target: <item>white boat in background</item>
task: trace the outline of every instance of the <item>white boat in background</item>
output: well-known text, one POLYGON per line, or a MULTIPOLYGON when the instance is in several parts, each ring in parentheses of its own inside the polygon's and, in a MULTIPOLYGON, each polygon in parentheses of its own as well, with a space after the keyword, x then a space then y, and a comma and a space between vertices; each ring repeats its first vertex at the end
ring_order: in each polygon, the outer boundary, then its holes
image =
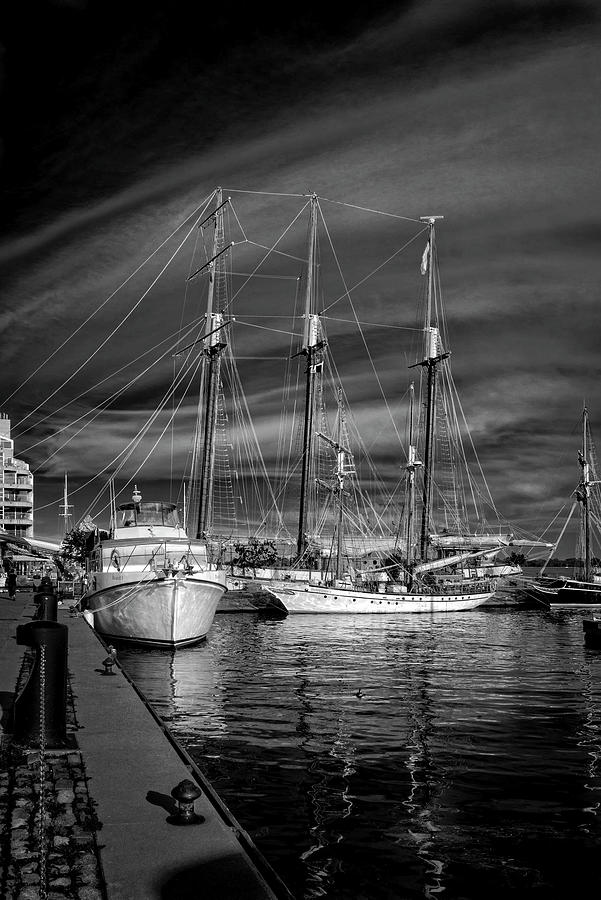
POLYGON ((285 587, 283 583, 273 583, 263 589, 272 599, 269 609, 287 614, 338 613, 366 614, 426 613, 466 611, 480 606, 492 597, 494 586, 488 581, 484 579, 481 583, 470 581, 463 583, 449 584, 447 592, 443 593, 443 586, 439 583, 431 595, 424 592, 395 594, 390 592, 362 591, 351 585, 345 586, 344 582, 334 587, 307 585, 296 587, 285 587))
POLYGON ((206 543, 189 539, 185 531, 179 524, 177 510, 173 503, 144 501, 136 488, 131 502, 118 506, 110 533, 99 531, 90 558, 88 591, 82 601, 82 607, 94 613, 94 628, 106 638, 159 646, 180 647, 196 643, 206 638, 213 621, 217 606, 226 589, 225 572, 209 567, 206 543))

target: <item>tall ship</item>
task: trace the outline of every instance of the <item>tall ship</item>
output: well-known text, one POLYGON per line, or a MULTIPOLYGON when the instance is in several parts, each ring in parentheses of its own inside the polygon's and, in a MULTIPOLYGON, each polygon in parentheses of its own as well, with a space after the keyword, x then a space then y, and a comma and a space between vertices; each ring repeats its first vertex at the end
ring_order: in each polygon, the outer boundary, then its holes
POLYGON ((601 576, 598 559, 593 554, 594 536, 598 545, 601 504, 600 481, 598 476, 595 449, 591 433, 588 410, 585 405, 582 414, 582 429, 581 448, 578 452, 578 463, 580 470, 580 480, 574 492, 574 500, 557 542, 553 547, 553 553, 565 532, 575 510, 579 509, 579 522, 574 571, 571 575, 545 576, 546 564, 542 567, 540 575, 532 581, 525 584, 522 589, 525 596, 550 609, 567 608, 579 608, 590 609, 601 608, 601 576))
MULTIPOLYGON (((278 195, 278 214, 271 212, 273 196, 238 190, 236 199, 218 187, 113 291, 134 291, 150 266, 150 277, 109 338, 127 322, 130 357, 117 371, 117 389, 106 398, 106 375, 92 389, 101 399, 90 421, 106 411, 109 430, 123 408, 128 414, 114 434, 122 449, 97 475, 109 474, 111 521, 107 531, 95 526, 86 602, 106 635, 116 636, 117 612, 158 578, 181 578, 189 565, 224 591, 245 588, 255 605, 287 612, 321 608, 325 611, 459 611, 483 605, 494 591, 497 578, 516 572, 509 552, 525 543, 498 514, 476 458, 451 371, 449 343, 440 285, 436 239, 438 215, 415 219, 305 194, 278 195), (395 295, 413 295, 418 280, 419 317, 411 326, 403 323, 405 304, 390 305, 391 288, 381 293, 380 272, 425 244, 423 255, 395 274, 395 295), (164 298, 176 309, 176 291, 183 293, 180 313, 166 329, 164 298), (158 528, 166 541, 164 550, 151 544, 158 528), (149 556, 137 558, 138 540, 145 539, 149 556), (142 305, 153 292, 160 294, 147 313, 142 305), (139 483, 145 499, 126 499, 139 483), (182 540, 177 561, 171 548, 171 540, 182 540), (196 293, 206 290, 206 306, 195 303, 196 293), (400 344, 398 329, 404 330, 412 348, 400 344), (101 597, 113 582, 118 594, 101 597), (120 399, 131 388, 134 401, 120 399)), ((196 625, 188 635, 173 631, 174 614, 168 634, 150 636, 129 620, 127 638, 179 644, 198 639, 196 625)))
POLYGON ((298 577, 274 579, 263 586, 271 608, 286 614, 321 613, 377 614, 455 612, 473 609, 486 603, 496 591, 496 580, 490 577, 496 556, 512 542, 511 534, 470 533, 459 508, 459 492, 456 484, 437 479, 437 465, 446 451, 449 472, 456 474, 456 463, 462 461, 449 431, 454 399, 443 396, 444 387, 452 387, 449 362, 450 353, 443 338, 443 316, 437 260, 436 225, 441 216, 425 216, 421 220, 427 241, 420 268, 425 281, 423 340, 417 362, 412 366, 420 371, 419 404, 422 414, 417 417, 414 384, 410 385, 408 439, 404 507, 393 549, 388 554, 388 559, 361 572, 345 556, 348 484, 355 473, 353 455, 343 428, 344 416, 339 412, 337 436, 328 436, 317 429, 316 403, 322 392, 320 383, 326 342, 312 290, 318 274, 316 260, 317 197, 313 197, 309 241, 304 337, 301 352, 306 360, 305 415, 296 565, 306 556, 308 537, 306 527, 311 476, 311 458, 316 440, 326 441, 335 458, 330 488, 337 511, 331 546, 331 564, 327 576, 320 581, 299 582, 298 577), (445 528, 437 528, 433 515, 435 491, 445 510, 445 528))

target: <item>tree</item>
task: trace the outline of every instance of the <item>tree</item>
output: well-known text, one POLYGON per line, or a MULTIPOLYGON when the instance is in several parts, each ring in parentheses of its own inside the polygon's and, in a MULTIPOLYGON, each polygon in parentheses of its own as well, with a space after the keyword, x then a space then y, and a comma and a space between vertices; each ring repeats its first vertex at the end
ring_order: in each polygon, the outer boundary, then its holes
POLYGON ((244 572, 247 568, 252 569, 253 577, 256 577, 256 568, 271 567, 276 565, 278 558, 277 550, 273 541, 267 540, 260 541, 256 538, 251 538, 248 543, 234 543, 234 549, 237 555, 232 560, 233 565, 240 567, 244 572))
POLYGON ((524 553, 511 552, 508 558, 508 562, 512 564, 523 566, 526 562, 526 558, 524 553))
POLYGON ((59 553, 60 558, 68 565, 69 563, 84 566, 87 555, 91 549, 90 545, 96 529, 94 523, 87 517, 64 536, 59 553))

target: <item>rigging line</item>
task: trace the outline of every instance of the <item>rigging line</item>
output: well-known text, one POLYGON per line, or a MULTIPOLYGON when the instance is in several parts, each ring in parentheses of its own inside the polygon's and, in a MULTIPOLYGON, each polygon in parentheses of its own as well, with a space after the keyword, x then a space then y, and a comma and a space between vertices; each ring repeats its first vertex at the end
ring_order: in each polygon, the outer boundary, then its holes
POLYGON ((319 207, 323 224, 334 259, 342 282, 345 287, 348 301, 358 326, 360 335, 364 345, 378 386, 395 433, 402 446, 402 442, 397 427, 386 397, 371 354, 366 340, 360 325, 357 314, 350 296, 350 292, 347 288, 346 283, 334 245, 320 205, 319 207))
POLYGON ((291 331, 276 329, 248 322, 241 320, 236 317, 236 324, 240 324, 245 325, 248 327, 269 331, 275 333, 283 334, 295 337, 301 337, 302 335, 298 333, 291 331))
MULTIPOLYGON (((177 413, 184 400, 186 391, 184 393, 177 406, 153 445, 148 452, 137 468, 121 488, 118 495, 122 494, 125 490, 137 477, 147 461, 154 451, 171 425, 172 420, 177 413)), ((188 384, 188 388, 194 379, 198 367, 203 359, 199 357, 197 365, 188 384)), ((100 514, 108 509, 108 505, 104 505, 106 506, 98 512, 100 514)), ((124 460, 123 464, 128 460, 124 460)), ((121 469, 116 470, 120 471, 121 469)))
POLYGON ((53 438, 63 433, 86 418, 92 413, 97 413, 86 422, 65 441, 61 446, 56 448, 52 453, 33 470, 34 474, 36 473, 51 460, 87 427, 95 421, 102 412, 106 410, 109 404, 118 397, 126 390, 135 384, 148 370, 147 369, 116 391, 106 400, 92 408, 87 410, 76 419, 65 425, 61 429, 42 439, 28 448, 24 452, 31 450, 53 438))
POLYGON ((370 208, 363 207, 358 205, 346 203, 347 202, 333 200, 329 198, 318 196, 318 200, 322 200, 329 203, 376 214, 401 220, 413 222, 421 224, 421 220, 410 217, 404 216, 370 208))
MULTIPOLYGON (((174 432, 173 419, 175 412, 175 393, 172 396, 172 414, 170 440, 170 461, 169 484, 169 501, 172 502, 173 484, 173 470, 174 448, 174 432)), ((175 356, 173 358, 173 370, 172 381, 175 382, 177 364, 175 356)))
POLYGON ((292 275, 279 275, 255 273, 240 272, 230 271, 231 276, 252 278, 259 278, 277 280, 298 280, 298 276, 292 275))
MULTIPOLYGON (((182 367, 176 381, 163 396, 159 404, 139 430, 123 449, 99 472, 79 487, 71 491, 72 495, 87 487, 101 475, 105 473, 121 456, 123 459, 117 468, 118 473, 131 456, 150 427, 168 402, 172 394, 183 380, 186 373, 182 367)), ((60 447, 40 466, 45 464, 71 441, 77 435, 74 435, 60 447)), ((191 381, 194 377, 202 361, 202 357, 198 356, 191 381)), ((38 508, 41 510, 53 506, 56 501, 38 508)), ((92 503, 96 502, 97 498, 104 488, 103 487, 92 503)), ((186 390, 190 387, 190 381, 186 390)))
POLYGON ((393 329, 415 332, 423 333, 423 329, 407 326, 379 323, 357 321, 328 316, 322 316, 322 319, 329 321, 343 322, 351 324, 358 324, 370 327, 388 328, 393 329))
POLYGON ((222 190, 228 193, 232 192, 242 194, 248 194, 264 196, 276 196, 294 198, 305 198, 307 194, 297 194, 277 192, 259 191, 246 190, 238 189, 222 188, 222 190))
POLYGON ((19 386, 15 388, 11 394, 1 402, 5 404, 20 390, 52 359, 64 348, 69 341, 73 339, 90 320, 135 276, 184 225, 190 218, 196 215, 202 207, 206 208, 213 195, 210 195, 188 216, 172 231, 170 235, 163 240, 152 252, 104 301, 41 363, 38 366, 19 386))
POLYGON ((193 225, 179 245, 136 303, 126 314, 121 321, 109 334, 93 352, 88 359, 81 364, 73 373, 42 402, 17 423, 17 427, 29 418, 64 387, 99 353, 136 310, 153 288, 176 256, 179 252, 189 236, 194 231, 195 225, 193 225))
MULTIPOLYGON (((94 406, 88 409, 78 417, 65 425, 62 428, 43 438, 27 448, 21 452, 28 452, 34 449, 44 443, 52 437, 56 437, 71 427, 75 425, 87 416, 94 412, 106 409, 111 402, 135 384, 138 380, 149 372, 153 367, 159 363, 177 346, 181 339, 181 335, 179 335, 175 341, 157 358, 153 360, 153 362, 123 385, 114 391, 110 396, 94 406)), ((202 325, 204 321, 204 317, 199 317, 201 318, 191 325, 189 330, 192 330, 193 325, 202 325)), ((134 362, 146 355, 161 344, 155 346, 152 350, 147 351, 135 360, 134 362)), ((67 406, 71 404, 65 404, 55 412, 59 412, 67 406)), ((90 391, 86 391, 79 395, 76 400, 90 391)), ((172 337, 179 332, 175 332, 168 337, 172 337)), ((43 419, 42 422, 51 416, 50 414, 43 419)), ((47 462, 53 457, 51 456, 44 462, 47 462)), ((127 368, 128 364, 121 368, 127 368)), ((123 369, 119 369, 115 375, 123 369)), ((86 424, 90 424, 92 420, 86 424)), ((102 384, 103 382, 98 383, 102 384)), ((39 464, 43 465, 44 463, 39 464)))
MULTIPOLYGON (((446 388, 446 397, 441 398, 441 410, 444 414, 448 425, 454 424, 457 434, 447 434, 451 451, 461 460, 468 485, 474 510, 479 520, 481 516, 481 510, 476 498, 489 502, 498 520, 500 519, 500 515, 494 504, 475 448, 452 375, 450 363, 447 359, 441 370, 441 380, 446 388), (462 419, 465 425, 469 441, 484 484, 488 493, 488 500, 482 493, 476 482, 467 459, 466 449, 460 430, 459 417, 457 413, 457 404, 460 410, 462 419)), ((464 480, 460 475, 461 486, 457 485, 460 490, 460 496, 463 514, 467 516, 464 480)), ((459 475, 455 470, 455 476, 459 475)))
MULTIPOLYGON (((190 366, 187 370, 181 369, 176 380, 165 393, 159 404, 152 413, 137 434, 121 453, 111 461, 110 466, 122 455, 123 458, 116 470, 118 473, 129 460, 150 428, 154 423, 184 379, 185 375, 189 373, 193 366, 190 366)), ((203 357, 199 355, 196 359, 190 379, 178 406, 178 410, 188 390, 195 377, 199 367, 202 365, 203 357)), ((166 427, 168 427, 171 420, 169 420, 166 427)))
POLYGON ((269 315, 265 314, 255 315, 251 315, 245 314, 245 318, 256 319, 284 319, 288 320, 298 318, 298 315, 295 313, 284 315, 269 315))
MULTIPOLYGON (((294 474, 300 470, 302 459, 299 458, 290 469, 282 473, 282 478, 283 482, 277 491, 273 491, 275 499, 275 503, 278 504, 279 500, 284 496, 287 487, 294 474)), ((258 528, 261 528, 265 523, 270 513, 272 512, 272 508, 269 508, 258 523, 258 528)), ((275 506, 275 511, 279 519, 283 518, 279 505, 275 506)))
POLYGON ((221 311, 224 312, 231 306, 233 302, 243 289, 251 278, 259 269, 272 252, 274 252, 278 244, 286 235, 300 217, 304 211, 309 205, 308 201, 297 213, 296 215, 271 247, 257 264, 253 272, 236 291, 221 311))
MULTIPOLYGON (((98 477, 106 471, 120 456, 124 456, 122 461, 113 474, 113 476, 118 473, 129 459, 139 444, 142 438, 154 422, 162 408, 167 404, 169 397, 167 397, 161 407, 157 408, 135 436, 117 456, 102 470, 78 488, 71 491, 72 495, 87 487, 98 477)), ((86 423, 46 459, 40 466, 47 464, 58 453, 62 450, 91 423, 86 423)), ((104 490, 104 485, 90 504, 93 505, 104 490)), ((36 511, 41 510, 54 505, 55 501, 35 509, 36 511)), ((84 519, 87 512, 82 516, 84 519)))
MULTIPOLYGON (((277 510, 275 495, 271 484, 260 448, 260 444, 256 430, 250 412, 246 396, 243 390, 239 375, 236 369, 237 379, 240 389, 240 398, 243 404, 247 417, 247 421, 249 422, 250 430, 258 457, 258 467, 265 479, 268 494, 277 510)), ((281 511, 278 510, 279 518, 282 518, 281 511)))
POLYGON ((563 512, 567 505, 568 501, 566 501, 550 522, 548 524, 543 531, 539 536, 541 538, 545 536, 547 532, 548 532, 555 522, 563 512))
MULTIPOLYGON (((306 258, 301 257, 279 250, 272 250, 276 255, 280 255, 293 260, 299 262, 306 264, 307 262, 306 258)), ((264 245, 250 239, 247 239, 247 243, 251 244, 261 249, 267 250, 271 249, 266 245, 264 245)), ((293 277, 298 278, 298 276, 288 276, 293 277)), ((303 208, 302 212, 306 207, 303 208)))
POLYGON ((325 313, 331 308, 347 296, 350 297, 350 293, 354 291, 363 284, 377 272, 386 266, 392 260, 401 253, 416 240, 427 232, 427 229, 422 229, 379 265, 358 282, 351 288, 347 288, 344 294, 342 294, 321 311, 321 314, 325 313))
MULTIPOLYGON (((188 277, 185 282, 184 287, 182 307, 180 318, 180 326, 179 328, 180 334, 183 327, 184 318, 189 294, 191 288, 188 277)), ((173 468, 174 446, 174 428, 173 426, 171 436, 170 463, 170 500, 172 499, 173 485, 173 468)), ((199 242, 200 228, 197 228, 195 240, 193 249, 189 264, 188 275, 189 276, 194 266, 194 261, 198 247, 199 242)), ((173 359, 173 381, 175 381, 178 363, 174 354, 173 359)))
MULTIPOLYGON (((180 328, 172 333, 156 344, 119 368, 106 376, 90 388, 87 388, 75 397, 42 418, 29 427, 17 433, 16 437, 20 438, 83 397, 90 394, 99 387, 148 355, 158 350, 166 341, 171 340, 177 335, 177 339, 162 353, 155 359, 151 366, 147 367, 142 373, 148 372, 152 366, 161 361, 175 348, 182 339, 181 332, 184 328, 180 328)), ((196 325, 204 322, 204 315, 193 320, 186 328, 190 330, 196 325)), ((49 438, 44 438, 20 452, 25 453, 45 442, 49 438)), ((134 378, 125 387, 129 387, 136 382, 134 378)), ((68 424, 75 424, 82 418, 80 417, 68 424)), ((87 411, 92 413, 100 404, 87 411)), ((53 432, 53 436, 60 432, 53 432)))
MULTIPOLYGON (((366 444, 361 430, 357 425, 351 404, 343 387, 342 389, 347 410, 347 418, 350 418, 354 434, 354 438, 361 450, 361 452, 374 479, 381 487, 384 493, 388 491, 378 472, 374 462, 370 450, 366 444)), ((335 376, 335 380, 342 386, 344 379, 342 378, 332 354, 328 354, 328 364, 335 376)), ((381 428, 372 438, 370 442, 371 447, 375 446, 383 430, 381 428)), ((407 390, 401 399, 407 394, 407 390)))
POLYGON ((471 448, 475 457, 478 469, 482 478, 491 507, 499 518, 500 515, 496 506, 477 453, 469 426, 467 422, 463 407, 454 382, 452 381, 453 393, 460 410, 462 419, 465 426, 471 448))
MULTIPOLYGON (((291 457, 291 448, 293 441, 294 430, 293 425, 296 419, 296 392, 294 395, 292 411, 288 409, 288 401, 291 384, 292 367, 291 362, 294 350, 294 343, 291 335, 288 346, 289 350, 289 358, 284 368, 284 375, 281 386, 281 398, 277 437, 277 446, 275 458, 275 471, 279 481, 286 485, 287 481, 286 472, 289 468, 291 457)), ((298 310, 300 286, 300 278, 296 284, 295 296, 293 308, 295 316, 298 310)), ((300 373, 299 367, 297 367, 297 380, 300 373)))
MULTIPOLYGON (((122 456, 123 458, 112 474, 112 478, 121 471, 145 435, 169 400, 172 393, 180 385, 174 384, 168 393, 163 397, 160 405, 154 410, 152 414, 136 435, 128 444, 124 450, 110 461, 104 468, 91 479, 72 492, 73 494, 88 486, 98 477, 103 474, 122 456)), ((169 427, 173 418, 179 409, 202 361, 202 356, 196 358, 195 366, 185 391, 159 437, 147 455, 133 475, 120 490, 120 495, 125 489, 137 475, 169 427)), ((88 515, 104 490, 104 485, 90 502, 81 517, 80 521, 88 515)), ((108 504, 97 513, 98 516, 107 509, 108 504)), ((180 381, 184 379, 182 374, 180 381)))
POLYGON ((239 227, 245 241, 248 241, 248 238, 244 229, 231 200, 229 197, 228 200, 230 205, 230 209, 239 227))

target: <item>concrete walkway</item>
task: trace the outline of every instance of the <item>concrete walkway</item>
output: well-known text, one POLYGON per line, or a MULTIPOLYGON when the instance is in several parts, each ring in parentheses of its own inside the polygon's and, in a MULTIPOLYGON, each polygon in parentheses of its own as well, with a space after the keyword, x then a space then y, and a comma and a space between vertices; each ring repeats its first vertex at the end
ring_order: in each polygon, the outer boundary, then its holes
POLYGON ((10 601, 5 591, 0 590, 0 734, 1 739, 8 724, 9 714, 12 707, 16 682, 23 655, 23 647, 16 645, 16 626, 30 619, 32 612, 25 618, 25 610, 32 603, 32 594, 17 592, 16 601, 10 601))
MULTIPOLYGON (((208 900, 274 900, 291 896, 189 758, 163 727, 118 665, 113 676, 107 676, 102 664, 107 654, 106 647, 81 616, 72 617, 69 608, 59 607, 58 621, 68 626, 68 665, 74 712, 74 735, 83 765, 92 808, 97 821, 96 844, 106 900, 186 900, 193 897, 208 900), (170 791, 183 780, 193 780, 203 791, 194 808, 205 820, 200 824, 182 827, 168 821, 176 810, 170 791)), ((30 595, 18 594, 15 603, 0 596, 0 691, 5 728, 24 651, 14 639, 16 625, 31 618, 34 609, 30 595)), ((92 897, 94 893, 69 893, 66 888, 62 896, 92 897)), ((36 895, 19 893, 18 900, 36 895)), ((5 733, 3 744, 11 739, 5 733)))

